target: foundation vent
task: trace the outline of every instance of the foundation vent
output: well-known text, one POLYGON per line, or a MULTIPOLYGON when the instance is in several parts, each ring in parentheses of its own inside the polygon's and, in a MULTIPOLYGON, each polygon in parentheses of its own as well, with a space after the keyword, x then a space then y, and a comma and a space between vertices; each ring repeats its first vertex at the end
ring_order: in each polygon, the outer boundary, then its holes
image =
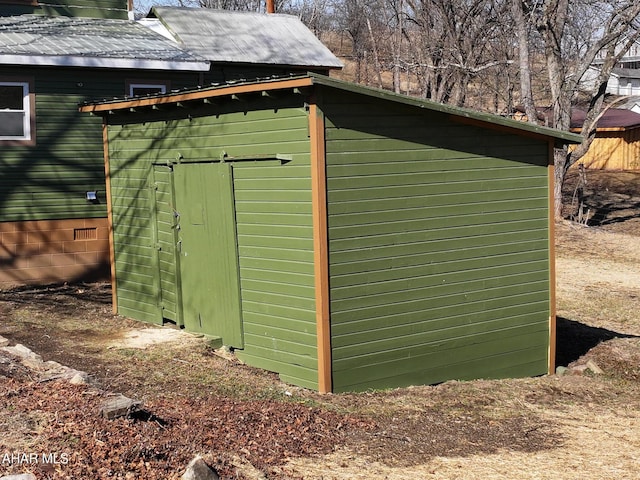
POLYGON ((74 229, 74 240, 93 240, 97 239, 97 228, 78 228, 74 229))

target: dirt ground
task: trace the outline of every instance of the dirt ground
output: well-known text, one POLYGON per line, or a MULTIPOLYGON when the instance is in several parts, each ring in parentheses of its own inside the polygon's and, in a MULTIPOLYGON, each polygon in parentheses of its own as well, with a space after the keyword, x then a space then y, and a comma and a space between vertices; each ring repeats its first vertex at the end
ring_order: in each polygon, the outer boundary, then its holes
MULTIPOLYGON (((161 329, 112 315, 110 285, 100 284, 25 288, 0 292, 0 334, 13 344, 22 343, 43 357, 89 373, 94 384, 74 385, 0 355, 0 474, 33 472, 38 479, 177 479, 193 456, 201 453, 223 478, 254 479, 454 479, 640 479, 640 222, 640 172, 588 172, 582 200, 590 216, 586 226, 567 221, 556 224, 558 319, 558 365, 575 367, 591 361, 591 369, 571 368, 571 374, 495 381, 483 380, 352 394, 322 395, 282 383, 274 374, 248 367, 208 347, 203 338, 165 327, 161 329), (143 401, 143 411, 110 421, 99 416, 100 405, 115 392, 143 401)), ((568 216, 572 211, 577 176, 572 176, 567 184, 568 216)))

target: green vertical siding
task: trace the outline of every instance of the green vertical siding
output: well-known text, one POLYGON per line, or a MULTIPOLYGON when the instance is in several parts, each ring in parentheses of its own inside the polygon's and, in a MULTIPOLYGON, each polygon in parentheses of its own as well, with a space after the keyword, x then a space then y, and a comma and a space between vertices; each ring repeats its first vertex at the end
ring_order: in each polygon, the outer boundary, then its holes
MULTIPOLYGON (((39 220, 73 218, 93 218, 106 216, 106 204, 102 133, 102 118, 78 112, 78 104, 86 100, 125 95, 125 81, 133 76, 156 78, 158 72, 136 72, 62 68, 17 68, 11 68, 10 76, 17 79, 32 79, 35 92, 36 124, 34 146, 1 146, 0 154, 0 221, 39 220), (86 202, 85 191, 97 191, 100 203, 95 204, 86 202)), ((175 84, 180 83, 191 85, 197 83, 197 74, 171 74, 175 84)))
POLYGON ((452 122, 446 115, 331 91, 325 98, 328 193, 331 331, 334 391, 340 391, 439 382, 449 379, 534 375, 546 373, 549 335, 549 285, 547 143, 452 122))
POLYGON ((153 232, 148 212, 151 207, 147 180, 152 163, 225 161, 231 163, 233 172, 244 340, 244 349, 237 355, 248 364, 278 372, 285 381, 313 388, 317 387, 317 363, 315 329, 315 301, 308 128, 307 114, 299 97, 285 98, 237 101, 213 107, 168 110, 155 116, 135 116, 137 124, 127 124, 127 117, 110 118, 109 136, 112 194, 114 198, 114 229, 118 304, 120 313, 144 320, 152 320, 157 312, 157 291, 152 288, 154 271, 153 232))

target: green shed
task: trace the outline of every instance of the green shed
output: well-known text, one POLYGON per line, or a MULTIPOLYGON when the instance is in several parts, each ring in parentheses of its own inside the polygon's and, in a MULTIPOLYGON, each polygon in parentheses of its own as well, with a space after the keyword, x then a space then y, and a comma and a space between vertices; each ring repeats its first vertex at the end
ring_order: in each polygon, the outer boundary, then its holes
POLYGON ((370 88, 309 73, 303 76, 219 85, 176 93, 86 104, 80 110, 104 116, 109 216, 112 229, 112 268, 115 310, 122 315, 159 324, 170 321, 192 331, 221 338, 247 364, 278 372, 284 381, 328 393, 441 382, 446 380, 540 375, 554 369, 555 321, 552 185, 554 146, 579 141, 575 135, 370 88))

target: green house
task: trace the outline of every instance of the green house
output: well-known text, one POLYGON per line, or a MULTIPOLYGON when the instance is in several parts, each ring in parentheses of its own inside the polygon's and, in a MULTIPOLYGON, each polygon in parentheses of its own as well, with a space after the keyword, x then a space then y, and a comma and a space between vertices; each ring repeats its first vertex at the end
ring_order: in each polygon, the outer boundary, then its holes
POLYGON ((264 77, 309 69, 324 72, 341 64, 298 19, 289 16, 193 9, 158 9, 152 17, 135 22, 128 0, 0 0, 0 288, 30 283, 56 283, 109 278, 108 230, 103 157, 103 133, 100 119, 78 113, 78 104, 88 100, 169 92, 173 90, 242 78, 264 77), (195 23, 201 39, 208 41, 196 43, 193 35, 195 23), (278 36, 287 34, 286 41, 278 42, 278 36))
POLYGON ((111 98, 199 85, 201 76, 211 68, 209 62, 182 49, 172 41, 128 19, 128 0, 2 0, 0 4, 0 288, 33 283, 53 283, 92 279, 109 278, 108 232, 101 120, 78 113, 78 104, 91 99, 111 98))
POLYGON ((121 314, 157 324, 173 322, 188 330, 220 338, 247 364, 278 372, 284 381, 326 393, 442 382, 446 380, 541 375, 553 368, 555 339, 554 263, 551 194, 553 147, 578 140, 578 136, 310 74, 288 78, 236 83, 138 99, 116 100, 83 106, 81 110, 102 116, 107 132, 106 160, 113 249, 114 308, 121 314))

